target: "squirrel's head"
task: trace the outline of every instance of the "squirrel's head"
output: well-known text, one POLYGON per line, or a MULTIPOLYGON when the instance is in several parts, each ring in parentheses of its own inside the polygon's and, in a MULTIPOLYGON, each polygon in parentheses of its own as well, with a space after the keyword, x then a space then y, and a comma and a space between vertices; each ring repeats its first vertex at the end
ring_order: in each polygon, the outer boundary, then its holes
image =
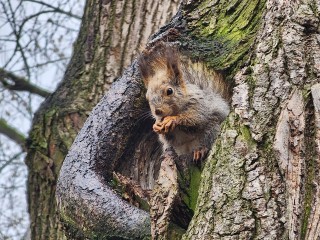
POLYGON ((176 48, 162 42, 160 42, 154 46, 151 50, 145 50, 139 58, 139 66, 141 75, 144 83, 147 89, 146 97, 149 103, 151 111, 154 117, 159 121, 166 116, 172 116, 180 113, 184 105, 183 101, 185 100, 186 91, 181 68, 181 64, 179 54, 176 48))

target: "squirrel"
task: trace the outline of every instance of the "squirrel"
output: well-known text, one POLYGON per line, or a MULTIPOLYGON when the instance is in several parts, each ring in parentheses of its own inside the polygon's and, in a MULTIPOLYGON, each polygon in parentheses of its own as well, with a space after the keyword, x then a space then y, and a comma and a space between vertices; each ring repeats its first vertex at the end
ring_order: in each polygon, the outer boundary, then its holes
POLYGON ((183 56, 174 45, 160 41, 149 49, 143 51, 138 60, 138 64, 142 79, 147 89, 146 98, 149 103, 152 115, 156 119, 152 129, 158 134, 160 142, 163 144, 163 151, 172 147, 178 156, 186 154, 192 154, 193 161, 197 162, 205 159, 220 130, 220 125, 229 113, 229 106, 226 99, 226 86, 221 75, 214 71, 210 72, 204 68, 199 68, 199 64, 194 64, 183 56))

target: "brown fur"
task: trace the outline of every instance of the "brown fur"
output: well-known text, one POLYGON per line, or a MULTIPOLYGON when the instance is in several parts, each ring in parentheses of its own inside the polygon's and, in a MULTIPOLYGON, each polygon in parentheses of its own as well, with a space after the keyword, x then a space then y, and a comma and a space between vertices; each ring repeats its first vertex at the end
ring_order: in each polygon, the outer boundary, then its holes
POLYGON ((142 78, 147 88, 147 92, 146 97, 149 103, 152 114, 156 120, 153 128, 159 135, 159 139, 163 144, 165 149, 170 146, 174 148, 178 155, 193 153, 195 158, 204 158, 204 154, 199 154, 206 151, 198 149, 210 149, 213 142, 219 130, 219 126, 229 112, 229 108, 227 103, 223 98, 226 94, 226 89, 222 75, 216 72, 207 70, 201 63, 192 63, 188 58, 184 58, 178 51, 176 47, 171 46, 167 43, 159 42, 151 48, 144 51, 139 59, 139 66, 142 78), (170 89, 174 92, 171 94, 167 94, 170 89))
POLYGON ((142 77, 146 85, 148 85, 149 79, 155 75, 157 71, 162 70, 167 71, 167 77, 170 79, 177 78, 177 80, 181 80, 181 73, 179 68, 180 60, 178 56, 178 52, 175 47, 171 47, 167 45, 162 42, 158 42, 157 44, 150 49, 144 50, 142 54, 139 59, 139 66, 142 77))

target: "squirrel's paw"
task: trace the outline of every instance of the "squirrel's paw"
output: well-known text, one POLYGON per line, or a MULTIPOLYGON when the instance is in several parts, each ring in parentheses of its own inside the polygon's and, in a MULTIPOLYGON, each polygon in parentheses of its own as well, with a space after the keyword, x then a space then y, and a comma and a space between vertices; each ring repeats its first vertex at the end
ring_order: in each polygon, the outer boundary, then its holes
POLYGON ((153 126, 153 131, 159 134, 160 134, 161 130, 162 129, 161 124, 156 122, 153 126))
POLYGON ((153 129, 156 133, 161 134, 166 134, 174 130, 178 123, 178 117, 176 116, 167 116, 160 122, 156 123, 153 125, 153 129))
POLYGON ((205 160, 209 152, 209 149, 205 147, 199 147, 199 148, 193 151, 193 160, 196 164, 197 163, 200 161, 201 161, 205 160))

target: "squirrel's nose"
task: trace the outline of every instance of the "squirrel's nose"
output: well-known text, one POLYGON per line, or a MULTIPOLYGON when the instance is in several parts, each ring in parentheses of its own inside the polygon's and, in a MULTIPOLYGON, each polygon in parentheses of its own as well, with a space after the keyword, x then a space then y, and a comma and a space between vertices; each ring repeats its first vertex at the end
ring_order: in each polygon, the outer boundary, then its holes
POLYGON ((159 116, 160 115, 163 113, 161 109, 155 109, 155 114, 159 116))

